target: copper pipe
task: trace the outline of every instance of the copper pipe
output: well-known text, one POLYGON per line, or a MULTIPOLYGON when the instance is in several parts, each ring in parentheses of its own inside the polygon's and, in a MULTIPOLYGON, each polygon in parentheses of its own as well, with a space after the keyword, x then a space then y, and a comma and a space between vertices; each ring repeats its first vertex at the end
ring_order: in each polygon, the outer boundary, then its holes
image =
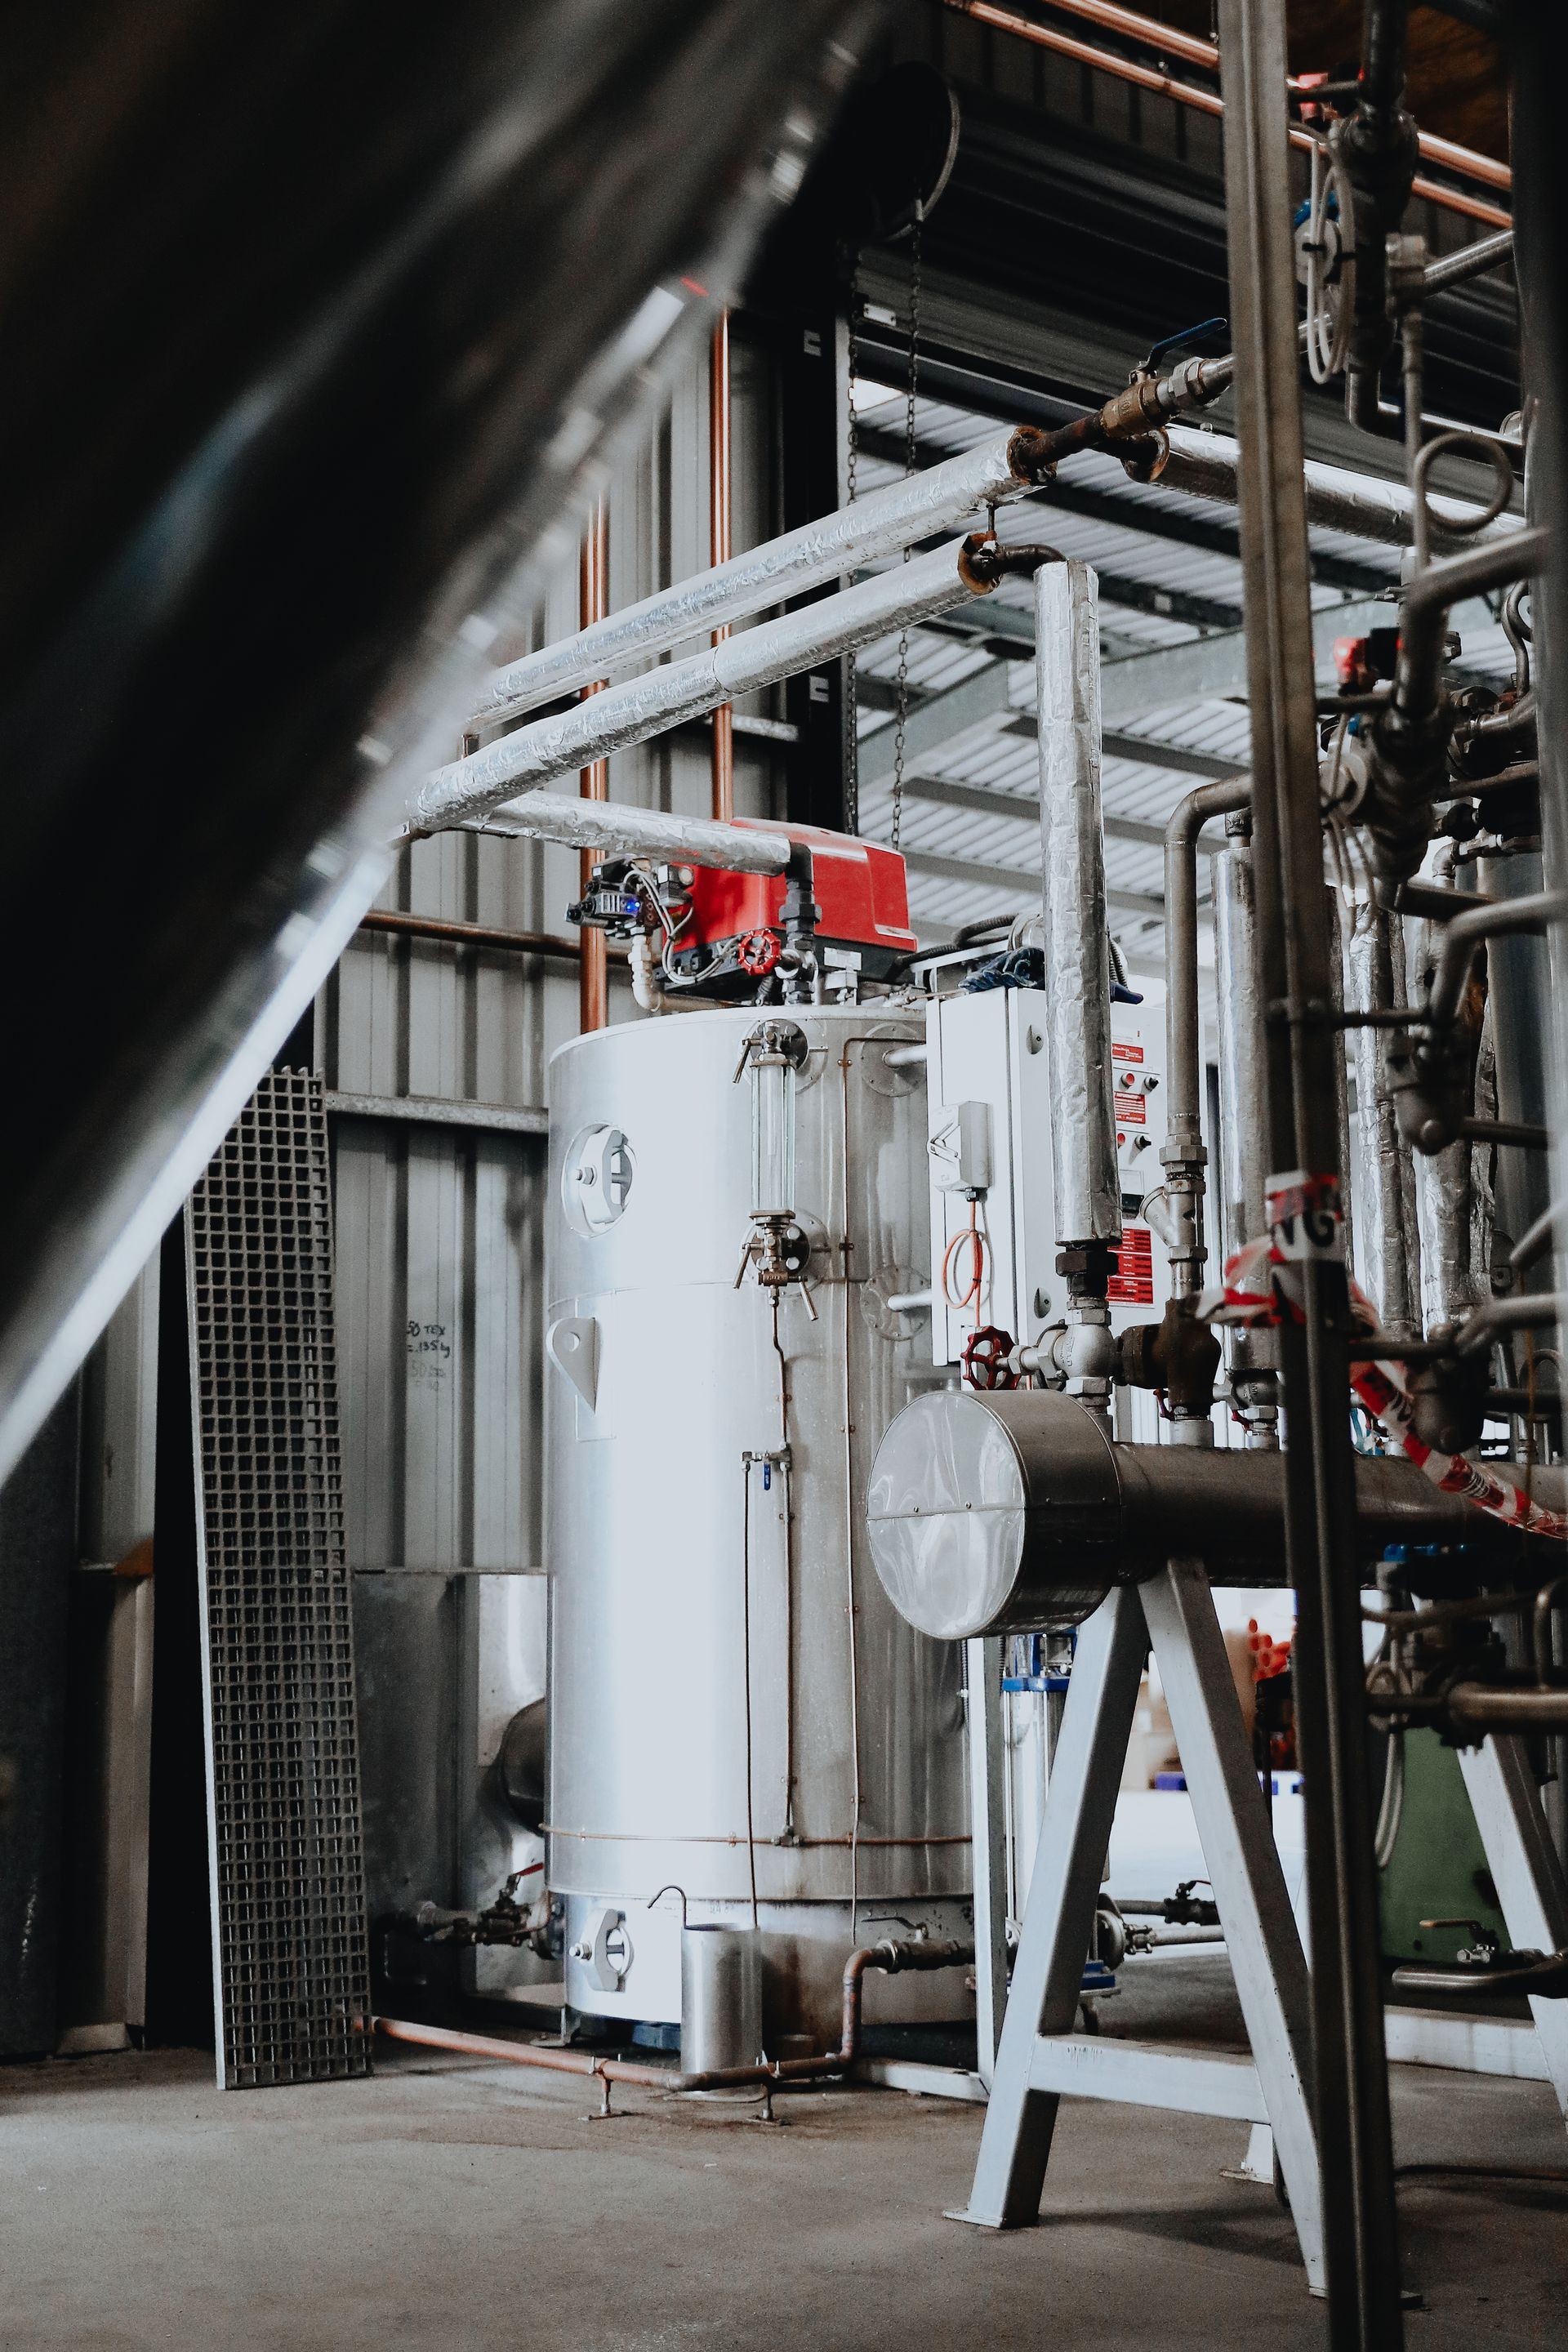
POLYGON ((390 909, 371 909, 362 919, 360 929, 386 932, 430 940, 514 953, 577 961, 582 953, 580 940, 549 934, 513 930, 390 909))
MULTIPOLYGON (((582 543, 579 586, 580 628, 605 618, 608 611, 608 521, 606 502, 602 497, 596 503, 582 543)), ((605 933, 595 928, 583 932, 580 971, 580 1030, 584 1033, 604 1028, 607 1023, 607 958, 605 933)), ((580 796, 603 803, 608 800, 608 758, 596 761, 580 772, 580 796)), ((596 853, 586 849, 580 854, 580 887, 584 895, 589 887, 596 853)), ((602 690, 605 681, 597 680, 582 688, 581 700, 602 690)))
MULTIPOLYGON (((731 433, 729 310, 720 310, 711 338, 710 370, 710 564, 714 569, 730 561, 731 552, 731 433)), ((723 704, 713 709, 711 740, 711 814, 716 821, 730 823, 734 815, 732 705, 723 704)), ((731 635, 728 624, 711 633, 715 645, 731 635)))
MULTIPOLYGON (((1180 80, 1160 69, 1134 62, 988 0, 943 0, 943 5, 976 21, 1215 118, 1223 117, 1224 105, 1218 93, 1180 80)), ((1056 0, 1062 8, 1149 44, 1152 47, 1218 70, 1219 56, 1215 46, 1173 34, 1170 28, 1104 0, 1056 0)), ((1421 134, 1417 145, 1426 160, 1488 184, 1511 189, 1511 173, 1506 165, 1430 134, 1421 134)), ((1413 184, 1413 194, 1454 212, 1499 227, 1512 226, 1511 214, 1490 203, 1419 176, 1413 184)), ((1292 145, 1309 152, 1320 143, 1310 132, 1292 123, 1288 135, 1292 145)))
POLYGON ((369 2030, 388 2039, 505 2063, 596 2078, 607 2086, 618 2082, 671 2093, 808 2082, 848 2071, 858 2054, 864 1974, 872 1969, 894 1974, 908 1969, 931 1969, 968 1964, 974 1958, 973 1945, 953 1941, 889 1939, 875 1947, 859 1948, 849 1955, 842 1977, 841 2047, 816 2057, 757 2063, 745 2066, 686 2074, 636 2062, 494 2037, 376 2015, 368 2020, 369 2030))

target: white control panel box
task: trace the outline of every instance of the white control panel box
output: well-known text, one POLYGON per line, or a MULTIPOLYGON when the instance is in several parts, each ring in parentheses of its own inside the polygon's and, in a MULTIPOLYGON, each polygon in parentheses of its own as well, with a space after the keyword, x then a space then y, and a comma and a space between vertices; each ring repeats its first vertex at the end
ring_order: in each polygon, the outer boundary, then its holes
MULTIPOLYGON (((956 1364, 976 1327, 999 1327, 1018 1342, 1031 1343, 1063 1313, 1068 1287, 1058 1273, 1051 1139, 1052 1106, 1046 1047, 1045 995, 1036 989, 1002 989, 937 996, 928 1009, 928 1080, 932 1263, 932 1356, 937 1364, 956 1364)), ((1142 1003, 1112 1005, 1116 1122, 1123 1223, 1119 1273, 1110 1286, 1113 1328, 1159 1319, 1170 1290, 1164 1248, 1141 1215, 1142 1201, 1163 1181, 1159 1153, 1165 1134, 1163 985, 1145 982, 1142 1003)))

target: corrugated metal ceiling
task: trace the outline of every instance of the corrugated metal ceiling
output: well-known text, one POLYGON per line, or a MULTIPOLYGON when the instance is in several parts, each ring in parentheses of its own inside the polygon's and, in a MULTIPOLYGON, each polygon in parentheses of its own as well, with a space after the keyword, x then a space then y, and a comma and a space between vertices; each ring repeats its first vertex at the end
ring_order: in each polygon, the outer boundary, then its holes
MULTIPOLYGON (((1250 754, 1239 633, 1159 610, 1159 600, 1206 599, 1226 620, 1243 605, 1241 566, 1236 556, 1167 535, 1194 518, 1223 530, 1234 523, 1226 509, 1129 479, 1117 460, 1097 454, 1073 460, 1072 485, 1096 492, 1096 514, 1068 510, 1046 493, 1006 508, 997 520, 1005 541, 1039 540, 1094 565, 1101 576, 1102 684, 1109 709, 1103 782, 1111 929, 1126 951, 1145 964, 1161 951, 1161 851, 1135 829, 1163 826, 1174 806, 1215 761, 1240 771, 1250 754), (1179 649, 1204 647, 1206 681, 1184 693, 1179 649), (1126 751, 1131 739, 1198 757, 1163 766, 1155 749, 1146 761, 1126 751), (1164 656, 1144 674, 1118 668, 1148 655, 1164 656), (1215 671, 1231 670, 1215 690, 1215 671)), ((1039 856, 1027 592, 1014 583, 957 621, 910 632, 905 658, 910 698, 900 842, 910 861, 910 904, 916 928, 925 939, 945 938, 961 924, 1035 902, 1039 856), (994 632, 1026 635, 1011 660, 994 635, 963 636, 960 628, 984 633, 988 618, 994 632)), ((892 838, 894 712, 889 707, 900 667, 900 641, 891 637, 859 656, 860 831, 877 839, 892 838)), ((885 452, 905 437, 905 396, 862 382, 855 403, 863 442, 857 477, 865 491, 902 470, 885 452)), ((995 431, 995 420, 923 398, 916 403, 915 439, 923 464, 954 454, 995 431)), ((1313 554, 1353 562, 1373 583, 1397 581, 1398 551, 1335 532, 1313 530, 1313 554)), ((1500 627, 1467 631, 1463 651, 1466 671, 1503 681, 1512 660, 1500 627)), ((1367 595, 1318 583, 1314 609, 1364 608, 1367 595)))

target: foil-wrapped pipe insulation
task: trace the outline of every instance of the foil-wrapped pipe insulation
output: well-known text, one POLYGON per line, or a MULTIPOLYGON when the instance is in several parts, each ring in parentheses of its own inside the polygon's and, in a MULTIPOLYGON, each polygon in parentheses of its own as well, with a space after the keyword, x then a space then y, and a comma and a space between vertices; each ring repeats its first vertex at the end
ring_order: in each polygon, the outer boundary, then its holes
POLYGON ((925 558, 894 568, 838 594, 713 645, 683 662, 664 666, 533 722, 434 772, 408 803, 405 823, 410 833, 430 833, 479 822, 516 795, 702 715, 718 706, 936 614, 986 591, 961 577, 959 564, 965 542, 956 541, 925 558))
MULTIPOLYGON (((1409 487, 1402 482, 1382 482, 1310 459, 1304 466, 1308 524, 1400 548, 1413 544, 1413 501, 1409 487)), ((1231 505, 1237 504, 1237 446, 1234 440, 1191 427, 1166 426, 1169 451, 1153 474, 1160 487, 1231 505)), ((1481 509, 1476 501, 1435 494, 1427 501, 1438 536, 1447 523, 1466 531, 1481 509)), ((1521 519, 1503 513, 1476 535, 1481 547, 1512 543, 1525 528, 1521 519)))
MULTIPOLYGON (((1267 1156, 1264 1032, 1259 992, 1256 905, 1250 842, 1238 833, 1212 865, 1219 1064, 1219 1202, 1222 1255, 1226 1260, 1264 1232, 1267 1156)), ((1245 1427, 1249 1444, 1268 1450, 1278 1444, 1278 1344, 1271 1329, 1232 1327, 1225 1335, 1232 1407, 1245 1427)))
POLYGON ((781 875, 789 867, 793 845, 787 835, 762 825, 686 817, 623 803, 592 802, 540 791, 509 803, 493 820, 494 829, 510 836, 543 839, 591 851, 622 851, 653 858, 686 861, 712 868, 764 876, 781 875))
POLYGON ((1058 1239, 1065 1245, 1120 1241, 1121 1223, 1113 1107, 1110 951, 1101 824, 1098 582, 1092 568, 1078 561, 1043 565, 1035 575, 1047 1065, 1054 1111, 1052 1146, 1058 1239))
POLYGON ((1013 436, 1007 431, 961 455, 865 495, 853 504, 780 536, 620 612, 568 639, 530 654, 492 675, 469 720, 470 731, 483 730, 636 663, 649 661, 721 625, 733 625, 912 545, 1030 486, 1026 478, 1015 473, 1010 456, 1013 436))
MULTIPOLYGON (((1352 1186, 1355 1218, 1352 1261, 1356 1281, 1373 1302, 1381 1328, 1412 1339, 1421 1334, 1419 1254, 1414 1157, 1402 1139, 1386 1075, 1384 1029, 1369 1025, 1348 1031, 1356 1096, 1352 1186)), ((1368 898, 1352 902, 1343 931, 1346 1002, 1352 1010, 1381 1012, 1403 1006, 1407 1001, 1403 920, 1368 898)))

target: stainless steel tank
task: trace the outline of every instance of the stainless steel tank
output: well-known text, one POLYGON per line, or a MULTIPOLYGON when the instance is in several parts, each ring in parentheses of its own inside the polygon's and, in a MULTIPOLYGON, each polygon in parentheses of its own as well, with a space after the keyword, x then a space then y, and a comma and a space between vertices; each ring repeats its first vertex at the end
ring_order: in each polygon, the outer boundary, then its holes
MULTIPOLYGON (((812 1247, 805 1278, 782 1291, 776 1323, 754 1259, 737 1278, 752 1223, 752 1089, 735 1074, 758 1012, 723 1008, 629 1024, 575 1039, 553 1055, 547 1273, 547 1561, 552 1579, 549 1879, 565 1905, 567 2001, 583 2011, 650 2021, 679 2019, 681 1915, 742 1925, 762 1927, 766 2033, 837 2040, 841 1965, 852 1944, 897 1922, 946 1936, 966 1929, 970 1876, 960 1652, 914 1633, 885 1596, 864 1549, 866 1479, 882 1432, 931 1368, 925 1313, 887 1304, 929 1281, 924 1074, 887 1055, 924 1035, 921 1014, 825 1007, 789 1009, 809 1048, 795 1081, 795 1212, 812 1247)), ((879 1983, 873 2018, 950 2018, 965 2012, 963 1977, 956 1971, 879 1983)))

